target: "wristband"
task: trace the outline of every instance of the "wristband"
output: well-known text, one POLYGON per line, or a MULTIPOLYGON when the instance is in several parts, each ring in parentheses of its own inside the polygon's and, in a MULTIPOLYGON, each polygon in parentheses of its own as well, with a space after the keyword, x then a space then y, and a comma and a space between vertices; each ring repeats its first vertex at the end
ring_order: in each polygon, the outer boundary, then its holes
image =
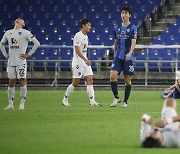
POLYGON ((173 123, 173 119, 171 118, 167 118, 166 120, 167 124, 169 124, 173 123))

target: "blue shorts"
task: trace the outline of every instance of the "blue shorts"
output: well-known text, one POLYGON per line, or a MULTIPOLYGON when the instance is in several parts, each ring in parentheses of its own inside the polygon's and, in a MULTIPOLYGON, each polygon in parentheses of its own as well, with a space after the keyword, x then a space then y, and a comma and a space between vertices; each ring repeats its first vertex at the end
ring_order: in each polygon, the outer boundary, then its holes
POLYGON ((134 75, 134 61, 132 60, 126 61, 122 59, 115 57, 112 64, 111 69, 112 70, 114 70, 118 72, 119 75, 123 70, 124 75, 134 75))

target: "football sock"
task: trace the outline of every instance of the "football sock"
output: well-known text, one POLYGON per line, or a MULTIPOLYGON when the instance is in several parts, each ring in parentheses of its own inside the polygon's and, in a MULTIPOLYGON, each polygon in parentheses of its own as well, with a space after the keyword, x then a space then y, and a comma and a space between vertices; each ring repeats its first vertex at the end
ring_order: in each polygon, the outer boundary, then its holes
POLYGON ((87 92, 90 99, 90 100, 94 100, 94 90, 93 85, 87 85, 87 92))
POLYGON ((115 98, 119 99, 117 85, 117 81, 113 82, 109 82, 111 83, 111 88, 115 98))
POLYGON ((13 105, 13 101, 15 92, 15 87, 8 87, 8 93, 9 105, 13 105))
POLYGON ((22 87, 20 87, 20 94, 22 104, 24 102, 25 102, 26 97, 27 93, 27 86, 25 85, 22 87))
POLYGON ((67 89, 65 93, 65 94, 64 98, 67 99, 71 94, 75 88, 72 84, 70 84, 67 89))
POLYGON ((125 89, 124 102, 128 103, 127 102, 127 101, 130 95, 131 89, 131 85, 127 85, 126 84, 125 89))

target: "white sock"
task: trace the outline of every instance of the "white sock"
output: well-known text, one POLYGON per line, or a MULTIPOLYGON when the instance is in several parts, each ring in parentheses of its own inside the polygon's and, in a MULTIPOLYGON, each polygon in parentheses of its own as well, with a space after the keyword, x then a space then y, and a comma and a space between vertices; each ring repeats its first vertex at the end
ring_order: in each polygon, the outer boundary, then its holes
POLYGON ((90 100, 94 100, 94 90, 93 85, 87 85, 87 92, 90 99, 90 100))
POLYGON ((70 84, 67 89, 65 93, 64 99, 68 99, 68 98, 71 94, 75 88, 72 84, 70 84))
POLYGON ((21 103, 24 103, 26 98, 27 92, 27 86, 25 85, 22 87, 20 87, 20 91, 21 103))
POLYGON ((15 87, 8 87, 8 93, 9 105, 13 105, 13 101, 15 92, 15 87))

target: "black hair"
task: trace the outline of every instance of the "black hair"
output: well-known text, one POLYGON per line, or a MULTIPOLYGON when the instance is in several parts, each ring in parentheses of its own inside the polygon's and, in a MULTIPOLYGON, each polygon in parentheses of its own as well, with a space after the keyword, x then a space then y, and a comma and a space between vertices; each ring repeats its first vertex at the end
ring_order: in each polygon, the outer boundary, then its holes
POLYGON ((130 14, 131 14, 131 8, 128 6, 124 6, 123 8, 122 6, 121 12, 124 10, 130 14))
POLYGON ((161 146, 161 144, 159 140, 152 137, 147 137, 144 142, 143 142, 141 146, 144 148, 160 148, 161 146))
POLYGON ((82 29, 82 25, 87 25, 85 24, 90 23, 90 20, 86 18, 84 18, 80 20, 80 26, 82 29))

